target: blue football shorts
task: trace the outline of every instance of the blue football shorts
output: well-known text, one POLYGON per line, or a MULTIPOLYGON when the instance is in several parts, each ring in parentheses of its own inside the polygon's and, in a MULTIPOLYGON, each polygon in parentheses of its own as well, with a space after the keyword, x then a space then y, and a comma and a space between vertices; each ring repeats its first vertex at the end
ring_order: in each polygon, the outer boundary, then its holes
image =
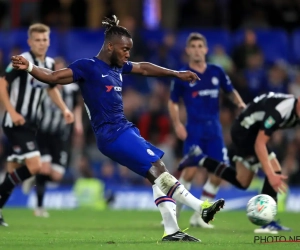
POLYGON ((108 157, 122 165, 125 166, 134 172, 146 178, 146 176, 153 163, 157 161, 163 157, 164 152, 145 140, 140 134, 139 130, 135 127, 130 127, 118 136, 114 141, 105 143, 102 142, 98 142, 98 147, 101 152, 108 157))

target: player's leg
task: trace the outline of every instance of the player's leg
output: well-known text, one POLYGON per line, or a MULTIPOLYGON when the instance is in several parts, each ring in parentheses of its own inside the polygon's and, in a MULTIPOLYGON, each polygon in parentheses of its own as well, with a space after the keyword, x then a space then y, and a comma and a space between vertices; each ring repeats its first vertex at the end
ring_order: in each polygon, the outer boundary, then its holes
POLYGON ((44 198, 46 186, 47 181, 50 181, 51 179, 50 175, 51 171, 51 164, 52 158, 49 154, 48 157, 44 154, 42 157, 42 166, 41 170, 35 177, 35 183, 36 185, 35 190, 37 199, 37 203, 36 207, 34 211, 34 215, 38 217, 45 217, 45 218, 49 217, 49 216, 48 212, 44 210, 43 205, 44 198))
MULTIPOLYGON (((214 203, 215 204, 206 203, 197 199, 187 190, 179 183, 175 177, 169 174, 162 161, 159 160, 153 163, 147 174, 147 179, 161 190, 162 199, 169 199, 178 201, 198 211, 202 212, 203 219, 207 221, 207 223, 213 219, 216 212, 220 210, 224 205, 224 200, 220 200, 214 203)), ((169 234, 165 233, 163 240, 172 240, 172 237, 186 237, 186 241, 197 241, 194 237, 188 235, 180 231, 178 231, 173 234, 169 234)), ((162 215, 166 231, 166 225, 170 223, 169 218, 162 215)), ((176 218, 175 214, 171 215, 174 221, 176 218)), ((163 214, 163 211, 160 212, 163 214)), ((169 213, 171 212, 169 209, 169 213)))
MULTIPOLYGON (((52 157, 49 151, 49 142, 50 138, 47 133, 44 133, 40 131, 38 131, 36 138, 39 148, 41 156, 41 168, 39 172, 39 173, 34 176, 33 176, 22 183, 22 190, 24 194, 29 194, 29 193, 34 185, 35 183, 35 190, 37 197, 37 208, 41 207, 41 205, 43 201, 43 196, 45 185, 46 180, 49 178, 49 176, 51 169, 51 165, 52 157), (44 177, 47 178, 47 179, 44 179, 44 177)), ((34 215, 38 215, 42 213, 36 210, 39 210, 35 208, 34 215)))
POLYGON ((219 189, 219 185, 221 184, 222 180, 222 179, 213 174, 209 174, 208 177, 208 178, 203 187, 203 190, 200 199, 203 200, 207 200, 211 202, 214 200, 219 189))
POLYGON ((9 197, 11 193, 15 186, 32 176, 39 172, 41 166, 40 153, 37 144, 35 140, 35 132, 31 130, 27 129, 23 127, 18 127, 14 128, 4 128, 4 131, 10 142, 12 146, 12 154, 8 158, 8 162, 19 162, 23 164, 16 169, 6 175, 4 181, 0 185, 0 209, 2 209, 9 197))
MULTIPOLYGON (((52 157, 49 155, 48 154, 46 155, 41 152, 41 161, 42 163, 40 172, 36 175, 31 177, 23 182, 22 185, 22 190, 24 194, 29 194, 31 190, 34 185, 36 186, 36 192, 39 188, 39 182, 37 182, 37 179, 39 179, 38 175, 47 176, 50 174, 51 170, 51 161, 52 157)), ((39 202, 39 199, 36 200, 39 202)))
POLYGON ((177 223, 176 214, 176 201, 168 197, 159 189, 157 185, 154 184, 152 187, 153 191, 153 197, 156 205, 160 211, 162 216, 165 228, 165 233, 168 235, 174 234, 178 231, 180 231, 179 227, 177 223))
POLYGON ((0 209, 1 211, 9 198, 12 192, 15 187, 16 186, 32 176, 38 172, 41 166, 40 156, 35 156, 27 155, 24 161, 25 165, 22 165, 14 170, 10 173, 8 172, 5 177, 4 181, 0 184, 0 209))
MULTIPOLYGON (((218 137, 217 135, 216 135, 208 140, 201 142, 205 146, 203 150, 204 150, 205 154, 217 160, 219 160, 228 163, 228 160, 227 149, 224 144, 221 132, 221 129, 218 137)), ((214 200, 219 189, 219 186, 222 180, 222 179, 213 174, 209 174, 209 177, 203 187, 203 190, 200 199, 203 200, 208 200, 210 203, 214 200)), ((190 219, 190 225, 193 226, 199 226, 203 228, 213 228, 214 226, 210 224, 205 223, 198 212, 194 212, 194 213, 190 219)))
MULTIPOLYGON (((249 146, 243 146, 245 147, 238 151, 238 156, 237 154, 233 156, 233 160, 235 163, 235 168, 231 167, 227 165, 212 159, 206 158, 201 159, 201 165, 205 167, 210 171, 214 173, 237 187, 241 189, 247 189, 250 185, 252 181, 255 174, 261 166, 261 165, 256 155, 253 147, 249 146)), ((275 172, 280 173, 280 165, 276 159, 276 155, 271 151, 268 156, 275 172)), ((269 195, 275 199, 276 195, 275 190, 271 191, 270 185, 266 177, 264 188, 263 187, 263 192, 269 195)))
MULTIPOLYGON (((161 190, 165 194, 169 197, 186 205, 192 208, 196 211, 203 211, 202 207, 203 201, 196 198, 182 185, 178 181, 176 178, 169 173, 161 159, 164 153, 162 151, 143 139, 138 133, 137 130, 130 129, 123 133, 118 139, 121 145, 113 145, 120 147, 115 148, 115 155, 111 153, 111 158, 118 157, 119 164, 126 165, 135 172, 147 178, 153 185, 156 184, 161 190), (122 139, 126 142, 130 141, 130 148, 127 144, 124 148, 122 139), (123 146, 123 158, 120 154, 117 157, 117 151, 118 153, 123 146)), ((211 212, 208 216, 204 215, 205 220, 211 220, 211 212)), ((219 202, 223 207, 224 199, 219 202)))
POLYGON ((6 171, 7 169, 7 173, 6 175, 10 174, 8 173, 13 173, 16 169, 22 166, 23 164, 16 162, 11 161, 7 161, 7 167, 6 171))
MULTIPOLYGON (((19 163, 15 162, 7 162, 7 172, 6 176, 9 173, 11 173, 16 169, 21 166, 19 163)), ((0 210, 0 225, 3 226, 7 227, 9 225, 5 222, 2 212, 2 207, 0 210)), ((5 204, 8 199, 9 199, 10 195, 8 192, 7 194, 5 194, 2 198, 2 202, 5 204)))
MULTIPOLYGON (((45 218, 49 217, 49 213, 45 210, 43 204, 46 187, 47 182, 51 181, 54 182, 60 182, 64 175, 66 167, 68 156, 66 149, 66 143, 54 136, 48 138, 48 151, 51 157, 51 161, 45 161, 44 164, 47 164, 41 173, 36 176, 36 181, 37 203, 37 207, 35 210, 35 216, 40 217, 45 217, 45 218)), ((45 156, 43 160, 46 160, 45 156)))
MULTIPOLYGON (((62 172, 61 167, 61 166, 54 163, 46 163, 47 164, 47 168, 50 168, 49 173, 46 172, 42 172, 36 175, 36 181, 35 179, 36 185, 37 205, 34 211, 34 215, 37 217, 42 217, 47 218, 50 216, 48 212, 44 207, 44 200, 46 189, 47 182, 59 182, 62 180, 64 173, 64 167, 62 172)), ((43 162, 43 167, 45 166, 45 162, 44 164, 43 162)))
MULTIPOLYGON (((206 154, 210 157, 217 160, 224 162, 229 165, 228 151, 226 147, 225 146, 222 135, 222 133, 220 130, 219 136, 216 136, 208 141, 207 141, 204 152, 206 154)), ((219 185, 221 184, 222 179, 212 174, 210 174, 208 179, 203 187, 203 190, 201 198, 203 200, 207 200, 212 201, 214 200, 219 189, 219 185)))
POLYGON ((184 167, 195 163, 199 166, 205 167, 208 171, 225 180, 237 187, 244 190, 248 188, 253 178, 254 174, 258 168, 258 163, 255 154, 254 146, 256 135, 246 134, 241 134, 239 130, 239 124, 233 124, 231 131, 231 137, 234 144, 234 156, 232 157, 236 167, 232 167, 225 162, 211 158, 204 154, 200 148, 196 146, 192 147, 190 152, 184 158, 180 164, 179 169, 183 169, 184 167))
MULTIPOLYGON (((139 134, 138 130, 135 128, 130 128, 122 133, 116 140, 111 143, 105 145, 100 141, 96 141, 101 152, 122 165, 126 166, 133 171, 146 178, 148 172, 152 165, 151 162, 155 162, 163 156, 163 152, 158 149, 152 147, 152 145, 144 140, 139 134)), ((164 222, 164 230, 166 235, 162 236, 165 240, 176 241, 186 238, 185 234, 180 232, 176 217, 175 208, 175 200, 167 196, 160 189, 152 180, 153 195, 154 201, 160 212, 164 222)))
MULTIPOLYGON (((205 204, 194 197, 179 183, 177 179, 167 172, 164 163, 159 159, 163 156, 163 152, 146 141, 140 136, 138 130, 134 128, 130 128, 122 133, 116 140, 111 143, 104 145, 102 141, 98 141, 98 146, 101 152, 122 165, 126 166, 133 171, 142 176, 147 178, 151 183, 162 191, 161 196, 155 199, 164 200, 166 210, 162 211, 160 205, 158 207, 164 219, 167 210, 168 217, 173 219, 164 221, 165 230, 170 231, 170 227, 174 231, 178 230, 178 226, 174 227, 174 222, 176 219, 173 209, 174 208, 170 201, 171 200, 177 200, 199 211, 203 210, 203 215, 206 220, 211 220, 216 212, 224 205, 224 199, 213 205, 209 204, 205 204)), ((182 232, 178 231, 173 234, 164 235, 163 240, 177 240, 198 241, 198 240, 182 232)), ((155 193, 153 197, 157 197, 155 193)))
MULTIPOLYGON (((237 171, 235 167, 230 166, 223 162, 213 159, 202 153, 202 151, 199 147, 195 145, 195 146, 191 148, 190 152, 186 155, 180 163, 178 169, 181 170, 185 169, 188 166, 192 164, 194 165, 201 166, 205 168, 211 173, 218 177, 223 179, 227 181, 233 185, 239 188, 244 190, 248 188, 249 184, 245 182, 241 183, 239 179, 237 179, 237 171)), ((241 170, 245 169, 244 165, 241 163, 236 163, 237 169, 240 169, 241 174, 241 170)), ((243 181, 248 179, 248 177, 246 178, 243 177, 243 181)))
MULTIPOLYGON (((187 190, 190 190, 192 183, 192 181, 197 172, 197 166, 189 166, 183 170, 180 176, 179 181, 187 190)), ((198 136, 189 134, 184 143, 183 148, 183 155, 186 155, 189 151, 190 147, 195 144, 199 145, 200 147, 204 146, 198 144, 200 143, 200 139, 198 136)), ((179 218, 181 211, 183 207, 183 204, 179 202, 177 202, 176 205, 176 211, 177 219, 179 218)))
MULTIPOLYGON (((187 190, 190 190, 192 183, 192 181, 194 177, 197 172, 197 167, 186 167, 182 172, 180 176, 179 181, 187 190)), ((177 219, 179 218, 181 211, 183 207, 183 204, 179 202, 177 202, 176 205, 176 211, 177 219)))
MULTIPOLYGON (((215 195, 219 189, 219 185, 222 179, 212 174, 209 174, 208 178, 205 184, 204 184, 202 193, 200 197, 200 200, 211 202, 215 201, 214 200, 215 195)), ((206 223, 202 218, 201 213, 198 211, 194 211, 193 215, 190 218, 189 222, 192 227, 198 227, 205 228, 209 229, 214 228, 214 225, 206 223)))
POLYGON ((7 167, 6 171, 9 173, 12 173, 13 171, 23 165, 20 163, 11 161, 7 161, 7 167))
POLYGON ((220 208, 224 206, 224 200, 222 199, 214 203, 212 207, 209 202, 204 202, 196 198, 187 190, 186 190, 184 186, 180 184, 176 178, 169 173, 161 160, 155 161, 157 162, 152 163, 152 167, 148 170, 147 178, 151 183, 155 183, 162 191, 164 193, 169 197, 186 205, 197 211, 201 212, 203 220, 207 223, 212 220, 216 212, 220 210, 220 208), (210 211, 207 211, 206 206, 211 207, 210 211))

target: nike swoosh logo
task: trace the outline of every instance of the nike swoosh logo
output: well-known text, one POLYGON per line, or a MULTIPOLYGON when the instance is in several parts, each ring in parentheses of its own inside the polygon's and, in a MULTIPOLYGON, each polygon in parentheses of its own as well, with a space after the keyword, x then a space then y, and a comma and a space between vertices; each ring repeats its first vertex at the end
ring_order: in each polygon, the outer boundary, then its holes
POLYGON ((102 77, 107 77, 109 75, 103 75, 102 73, 102 77))
POLYGON ((258 210, 259 212, 265 207, 263 205, 258 205, 258 210))
POLYGON ((189 83, 190 88, 191 87, 194 87, 197 83, 189 83))

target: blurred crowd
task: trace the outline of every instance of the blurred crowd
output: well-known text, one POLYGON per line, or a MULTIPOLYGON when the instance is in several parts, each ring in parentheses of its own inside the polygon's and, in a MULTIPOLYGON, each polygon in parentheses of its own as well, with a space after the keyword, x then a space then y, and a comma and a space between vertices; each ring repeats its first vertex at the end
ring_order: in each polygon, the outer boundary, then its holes
MULTIPOLYGON (((251 30, 258 28, 283 27, 289 32, 300 24, 300 0, 256 0, 251 1, 243 0, 203 0, 199 1, 177 0, 183 11, 177 14, 177 22, 176 27, 221 27, 230 29, 245 28, 244 37, 241 43, 232 48, 231 52, 227 54, 226 49, 219 45, 210 48, 208 62, 215 63, 221 65, 230 77, 234 86, 239 92, 245 102, 251 101, 255 96, 269 91, 288 93, 300 96, 300 71, 297 65, 292 65, 285 61, 276 61, 271 64, 265 62, 264 52, 257 42, 256 34, 251 30)), ((123 79, 123 90, 124 110, 126 117, 136 125, 144 138, 165 151, 164 161, 169 171, 175 173, 178 162, 182 156, 182 148, 183 142, 176 138, 168 113, 167 106, 171 78, 148 78, 132 75, 126 75, 123 79)), ((124 167, 117 164, 108 159, 99 152, 86 114, 84 114, 84 135, 73 135, 73 157, 64 182, 72 182, 80 176, 101 178, 106 184, 141 185, 149 185, 149 183, 124 167)), ((89 21, 88 15, 93 15, 92 7, 97 9, 98 3, 105 3, 105 10, 99 10, 100 17, 115 12, 123 13, 118 7, 122 6, 119 1, 50 0, 52 1, 40 0, 42 1, 31 1, 39 7, 43 18, 38 17, 33 13, 20 21, 20 25, 26 26, 34 21, 39 20, 54 27, 60 26, 69 27, 86 27, 99 28, 99 17, 89 21), (67 17, 62 18, 61 13, 68 13, 67 17), (78 13, 78 7, 86 11, 78 13)), ((176 37, 172 32, 166 33, 160 44, 148 43, 141 38, 138 31, 138 17, 132 17, 126 13, 120 24, 127 27, 133 36, 134 46, 131 56, 131 61, 139 61, 146 60, 162 66, 174 69, 179 69, 188 61, 184 51, 175 46, 176 37)), ((300 186, 300 129, 275 132, 270 142, 270 146, 276 154, 283 167, 283 173, 289 176, 289 185, 300 186)), ((227 146, 231 146, 230 127, 238 112, 227 98, 221 95, 220 108, 220 119, 222 124, 225 141, 227 146)), ((5 168, 5 139, 0 131, 2 140, 0 147, 0 168, 5 168)), ((206 180, 207 174, 204 169, 200 169, 194 181, 194 185, 202 185, 206 180)), ((4 72, 8 60, 0 49, 0 73, 4 72)), ((0 10, 0 26, 7 26, 5 16, 0 10)), ((181 105, 181 119, 185 122, 185 108, 181 105)), ((19 48, 14 48, 9 54, 20 54, 19 48)), ((0 5, 8 7, 9 1, 1 0, 0 5)), ((4 114, 2 106, 0 120, 4 114)))
POLYGON ((41 21, 53 27, 64 28, 77 27, 100 28, 103 15, 108 15, 115 14, 121 18, 125 15, 130 15, 140 20, 139 25, 142 26, 148 25, 145 21, 145 15, 157 16, 160 20, 163 28, 204 27, 208 28, 217 27, 225 28, 229 30, 235 30, 241 28, 253 28, 251 29, 263 28, 280 27, 290 31, 298 27, 300 23, 300 0, 189 0, 0 0, 0 27, 5 28, 12 27, 27 26, 33 22, 37 21, 41 21), (20 10, 20 13, 16 13, 16 9, 20 10), (145 14, 148 8, 149 12, 145 14))

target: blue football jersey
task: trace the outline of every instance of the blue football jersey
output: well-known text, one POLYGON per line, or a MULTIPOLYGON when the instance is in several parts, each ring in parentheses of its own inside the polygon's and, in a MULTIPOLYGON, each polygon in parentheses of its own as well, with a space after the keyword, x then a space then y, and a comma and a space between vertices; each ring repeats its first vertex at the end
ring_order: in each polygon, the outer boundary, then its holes
POLYGON ((74 82, 78 82, 79 87, 80 87, 86 109, 91 122, 92 127, 98 140, 105 142, 106 141, 113 141, 125 130, 129 127, 135 126, 126 119, 123 111, 122 90, 122 74, 130 73, 133 66, 131 62, 128 62, 124 64, 123 68, 112 67, 96 57, 88 59, 81 59, 74 62, 68 66, 73 72, 73 76, 74 82))
POLYGON ((196 81, 195 83, 185 82, 178 79, 172 82, 171 89, 171 93, 170 97, 172 101, 177 103, 181 97, 183 100, 186 108, 187 114, 187 122, 191 123, 204 121, 209 119, 212 120, 219 120, 219 98, 220 88, 224 90, 224 92, 228 93, 233 91, 233 87, 231 82, 229 78, 225 73, 222 68, 216 65, 211 64, 207 64, 207 68, 202 74, 192 69, 188 66, 181 70, 189 70, 197 74, 201 80, 196 81))

